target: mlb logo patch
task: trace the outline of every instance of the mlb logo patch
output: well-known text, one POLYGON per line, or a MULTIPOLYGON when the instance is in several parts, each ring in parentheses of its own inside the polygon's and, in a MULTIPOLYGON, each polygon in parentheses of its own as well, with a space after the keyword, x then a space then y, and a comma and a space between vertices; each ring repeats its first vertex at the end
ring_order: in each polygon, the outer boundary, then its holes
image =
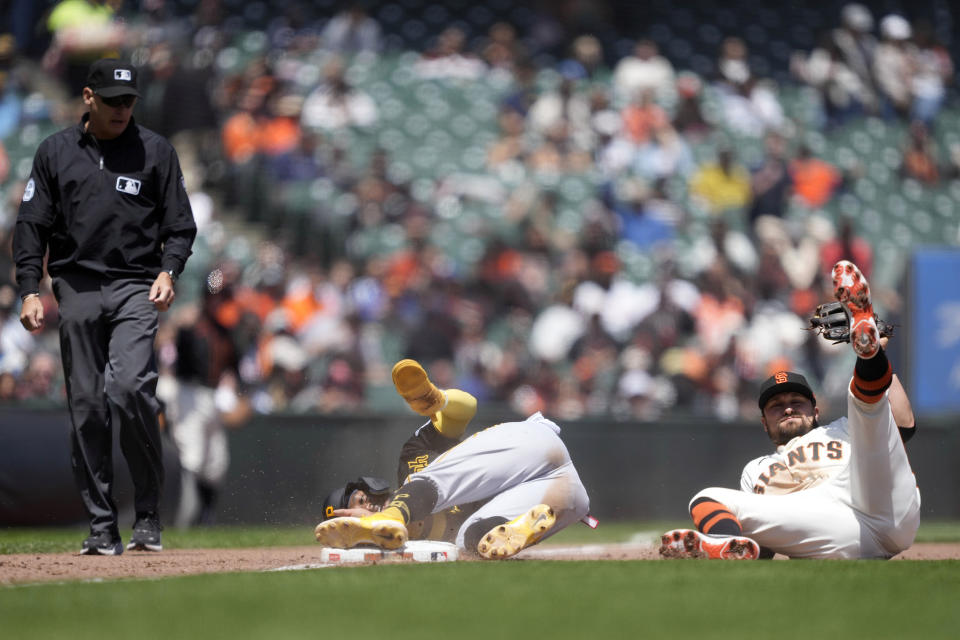
POLYGON ((34 196, 36 191, 35 180, 31 177, 25 186, 24 192, 22 198, 22 202, 29 202, 34 196))
POLYGON ((141 185, 141 181, 131 178, 121 176, 117 178, 116 190, 131 195, 137 195, 140 193, 141 185))
POLYGON ((128 82, 132 81, 132 74, 130 70, 126 69, 114 69, 114 80, 124 81, 128 82))

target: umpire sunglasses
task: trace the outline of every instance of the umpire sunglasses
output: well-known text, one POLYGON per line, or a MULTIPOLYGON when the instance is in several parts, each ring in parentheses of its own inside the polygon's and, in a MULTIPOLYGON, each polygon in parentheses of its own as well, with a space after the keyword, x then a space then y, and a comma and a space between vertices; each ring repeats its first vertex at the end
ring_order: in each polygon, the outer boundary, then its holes
POLYGON ((128 108, 132 106, 136 100, 136 96, 131 94, 123 95, 111 97, 107 97, 99 96, 101 101, 106 105, 112 108, 116 108, 122 106, 128 108))

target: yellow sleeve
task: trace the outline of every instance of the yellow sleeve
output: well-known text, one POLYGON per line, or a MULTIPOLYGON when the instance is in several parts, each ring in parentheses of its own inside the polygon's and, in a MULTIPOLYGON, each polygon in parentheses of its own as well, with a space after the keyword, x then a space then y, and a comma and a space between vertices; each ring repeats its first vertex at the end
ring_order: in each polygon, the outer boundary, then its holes
POLYGON ((469 421, 475 416, 477 409, 477 399, 468 393, 457 389, 445 389, 446 403, 441 410, 434 414, 431 418, 433 425, 444 437, 457 439, 462 436, 469 421))

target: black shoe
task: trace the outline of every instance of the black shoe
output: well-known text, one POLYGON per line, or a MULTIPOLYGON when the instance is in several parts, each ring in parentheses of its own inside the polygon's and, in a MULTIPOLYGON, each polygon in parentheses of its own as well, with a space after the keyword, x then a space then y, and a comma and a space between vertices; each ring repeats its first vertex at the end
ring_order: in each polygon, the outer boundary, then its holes
POLYGON ((161 532, 163 528, 156 513, 144 513, 138 515, 133 528, 133 534, 127 546, 127 550, 139 550, 154 551, 158 552, 162 550, 161 537, 161 532))
POLYGON ((118 535, 110 532, 102 532, 97 534, 91 534, 82 544, 81 555, 104 555, 108 556, 121 555, 124 549, 122 541, 118 535))

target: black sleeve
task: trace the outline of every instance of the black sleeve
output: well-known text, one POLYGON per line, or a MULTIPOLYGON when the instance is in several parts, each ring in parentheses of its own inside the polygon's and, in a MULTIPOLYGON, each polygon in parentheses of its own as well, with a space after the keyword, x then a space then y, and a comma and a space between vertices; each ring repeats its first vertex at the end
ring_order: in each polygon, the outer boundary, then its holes
POLYGON ((177 155, 173 147, 169 146, 166 166, 164 168, 164 179, 161 205, 163 212, 160 232, 163 245, 161 264, 163 270, 173 269, 177 274, 181 273, 188 257, 191 255, 191 248, 196 236, 197 230, 177 155))
POLYGON ((404 444, 401 451, 398 468, 398 484, 402 485, 410 474, 421 470, 437 457, 459 443, 458 439, 448 438, 439 433, 429 421, 416 431, 404 444))
POLYGON ((39 291, 39 283, 43 276, 43 260, 56 214, 56 192, 47 160, 49 143, 45 141, 38 150, 34 158, 31 174, 24 190, 14 231, 13 244, 13 252, 16 268, 16 277, 20 296, 39 291))
POLYGON ((902 441, 905 443, 909 441, 915 434, 917 430, 917 426, 915 423, 914 426, 906 428, 904 427, 898 427, 901 437, 902 441))
POLYGON ((183 270, 187 259, 192 253, 191 248, 196 235, 196 229, 183 230, 171 233, 164 238, 161 264, 162 270, 174 270, 175 273, 180 274, 183 270))
POLYGON ((24 296, 29 293, 39 292, 39 283, 43 276, 43 259, 46 251, 49 234, 49 229, 36 222, 18 219, 15 226, 13 242, 13 251, 16 268, 16 279, 20 297, 24 296))

